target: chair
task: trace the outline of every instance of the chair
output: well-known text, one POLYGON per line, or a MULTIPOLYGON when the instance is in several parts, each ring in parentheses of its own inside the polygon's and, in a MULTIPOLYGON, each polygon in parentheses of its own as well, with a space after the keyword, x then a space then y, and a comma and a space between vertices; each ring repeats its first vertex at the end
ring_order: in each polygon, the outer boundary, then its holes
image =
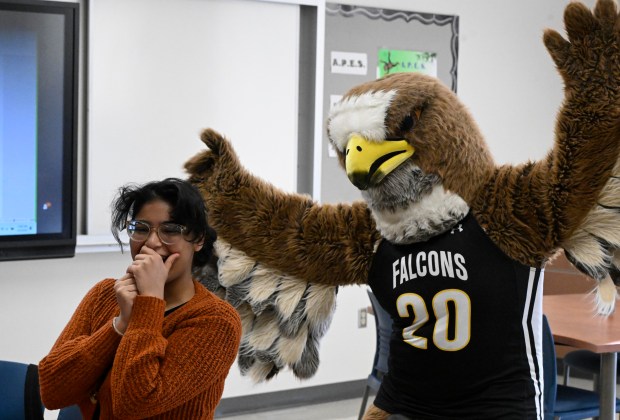
POLYGON ((44 408, 41 402, 38 378, 38 370, 37 365, 6 361, 0 361, 0 417, 4 419, 24 419, 28 420, 33 419, 42 420, 43 416, 44 408))
POLYGON ((74 405, 68 407, 60 409, 59 413, 58 414, 57 420, 82 420, 82 416, 79 407, 80 406, 74 405))
POLYGON ((370 390, 377 392, 380 387, 383 376, 388 372, 388 360, 390 341, 392 330, 392 321, 389 313, 384 310, 377 300, 372 291, 369 288, 367 291, 370 299, 372 308, 375 316, 376 336, 376 346, 372 369, 367 381, 358 418, 362 419, 366 409, 366 406, 370 390))
MULTIPOLYGON (((557 367, 554 340, 546 316, 543 316, 543 359, 544 381, 544 400, 545 420, 554 419, 584 419, 599 415, 600 408, 599 403, 599 394, 596 392, 566 385, 557 384, 557 367)), ((616 400, 616 409, 620 408, 620 400, 616 400)))
MULTIPOLYGON (((599 373, 600 375, 601 355, 588 350, 581 350, 575 350, 568 353, 563 357, 564 373, 564 384, 568 386, 569 382, 570 372, 572 368, 591 374, 593 377, 594 389, 598 391, 599 373)), ((618 364, 617 369, 618 374, 620 377, 620 364, 618 364)))

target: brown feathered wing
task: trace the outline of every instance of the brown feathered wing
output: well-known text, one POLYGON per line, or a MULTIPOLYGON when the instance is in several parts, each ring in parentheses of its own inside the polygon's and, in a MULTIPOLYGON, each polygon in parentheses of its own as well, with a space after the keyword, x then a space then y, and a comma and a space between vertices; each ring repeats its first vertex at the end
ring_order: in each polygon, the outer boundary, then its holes
POLYGON ((198 154, 185 164, 190 181, 200 189, 205 199, 211 224, 219 235, 216 243, 217 269, 203 270, 197 274, 210 289, 216 291, 236 308, 242 318, 243 332, 238 359, 240 371, 258 382, 269 379, 288 366, 296 377, 304 379, 314 376, 319 364, 319 345, 330 324, 335 309, 338 285, 365 283, 375 244, 379 237, 369 212, 363 202, 352 205, 318 205, 308 196, 284 193, 247 172, 240 164, 229 142, 216 132, 208 129, 200 136, 209 149, 198 154))

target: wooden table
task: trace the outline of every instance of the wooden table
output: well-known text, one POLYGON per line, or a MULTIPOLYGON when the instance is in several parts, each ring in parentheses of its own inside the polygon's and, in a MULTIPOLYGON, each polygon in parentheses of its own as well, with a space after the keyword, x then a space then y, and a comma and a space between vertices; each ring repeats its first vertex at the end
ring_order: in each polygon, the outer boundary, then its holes
POLYGON ((600 387, 600 399, 601 405, 600 420, 613 420, 615 416, 616 384, 616 367, 617 363, 616 352, 620 351, 620 309, 618 305, 615 313, 607 317, 595 314, 594 294, 566 294, 562 295, 545 295, 543 299, 543 311, 547 317, 556 343, 589 350, 601 354, 600 387))

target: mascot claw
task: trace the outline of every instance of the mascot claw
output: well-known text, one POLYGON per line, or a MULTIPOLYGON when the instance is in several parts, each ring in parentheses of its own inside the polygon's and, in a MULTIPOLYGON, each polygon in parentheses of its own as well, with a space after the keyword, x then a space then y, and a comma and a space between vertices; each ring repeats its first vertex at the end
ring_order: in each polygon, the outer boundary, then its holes
POLYGON ((210 128, 206 128, 201 134, 201 139, 211 151, 213 159, 222 161, 220 166, 226 166, 226 170, 241 166, 236 154, 229 140, 228 140, 218 132, 210 128))
POLYGON ((564 80, 566 87, 572 90, 576 89, 583 93, 589 91, 592 95, 613 89, 617 86, 618 54, 618 43, 620 23, 616 2, 609 0, 599 0, 593 13, 583 4, 575 2, 568 5, 565 10, 564 19, 568 40, 564 39, 558 32, 549 29, 544 32, 544 43, 564 80), (601 71, 601 67, 605 67, 609 71, 601 71), (584 89, 589 83, 592 88, 584 89))
POLYGON ((608 274, 598 285, 595 291, 596 307, 597 314, 607 316, 613 313, 615 309, 615 304, 617 296, 616 288, 614 283, 608 274))
POLYGON ((219 133, 211 128, 207 128, 202 132, 200 137, 203 142, 215 155, 221 155, 220 148, 227 146, 227 140, 219 133))
POLYGON ((189 176, 189 180, 194 183, 208 184, 210 179, 223 173, 235 174, 241 171, 239 161, 229 141, 218 132, 208 127, 200 134, 201 141, 210 149, 199 153, 185 163, 184 167, 189 176))

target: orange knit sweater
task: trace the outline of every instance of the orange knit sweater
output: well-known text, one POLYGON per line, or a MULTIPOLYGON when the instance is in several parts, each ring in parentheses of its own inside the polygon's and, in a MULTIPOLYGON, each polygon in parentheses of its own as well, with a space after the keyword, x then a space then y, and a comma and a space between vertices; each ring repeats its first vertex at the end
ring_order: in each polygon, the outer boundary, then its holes
POLYGON ((154 418, 159 419, 211 419, 223 392, 225 379, 236 357, 241 335, 241 324, 237 312, 227 303, 215 296, 195 281, 195 296, 183 306, 164 317, 165 301, 154 297, 136 296, 128 327, 123 337, 119 336, 112 327, 112 319, 120 313, 113 288, 114 279, 106 279, 95 285, 86 295, 49 353, 39 364, 39 372, 42 401, 47 408, 56 409, 79 403, 84 419, 92 419, 95 407, 93 394, 100 403, 100 419, 154 418))

